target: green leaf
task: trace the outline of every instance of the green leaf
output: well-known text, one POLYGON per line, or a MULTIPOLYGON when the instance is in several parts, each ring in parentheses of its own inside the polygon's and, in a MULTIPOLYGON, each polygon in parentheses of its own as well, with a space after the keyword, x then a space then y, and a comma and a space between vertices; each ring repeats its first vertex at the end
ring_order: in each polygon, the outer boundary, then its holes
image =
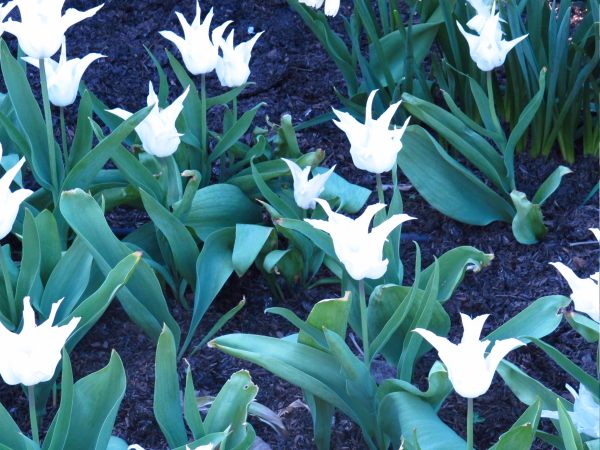
POLYGON ((518 242, 522 244, 535 244, 547 234, 547 229, 543 221, 543 217, 540 206, 529 201, 524 193, 519 191, 513 191, 510 195, 516 210, 516 214, 512 221, 512 228, 513 234, 518 242))
POLYGON ((578 313, 575 311, 570 312, 566 312, 565 317, 571 326, 587 341, 591 343, 598 342, 600 333, 598 323, 593 320, 584 314, 578 313))
POLYGON ((140 188, 140 195, 145 209, 156 228, 164 235, 167 240, 172 253, 176 269, 185 279, 194 291, 196 284, 196 274, 194 269, 195 263, 199 254, 198 245, 188 230, 173 213, 168 210, 154 198, 140 188))
POLYGON ((529 337, 543 338, 556 330, 562 319, 562 311, 567 305, 571 303, 571 299, 560 295, 553 295, 539 298, 485 337, 492 342, 503 339, 516 338, 526 343, 529 343, 529 337))
POLYGON ((177 370, 177 351, 174 337, 169 328, 165 325, 158 341, 156 352, 154 395, 153 409, 155 417, 170 447, 173 448, 187 443, 187 433, 184 424, 180 400, 179 380, 177 370))
POLYGON ((89 91, 87 89, 82 93, 78 108, 77 121, 75 132, 69 153, 69 166, 73 166, 79 162, 92 149, 93 139, 93 132, 90 120, 93 114, 93 102, 89 91))
POLYGON ((0 402, 0 427, 3 431, 0 435, 0 445, 3 445, 6 450, 26 450, 26 446, 21 438, 22 434, 21 431, 8 412, 0 402))
POLYGON ((567 167, 563 166, 558 166, 547 178, 540 186, 536 192, 532 199, 532 203, 537 204, 541 206, 548 199, 560 185, 563 176, 573 172, 567 167))
POLYGON ((39 295, 42 289, 40 276, 41 256, 41 244, 37 228, 33 217, 29 209, 26 209, 23 227, 23 241, 22 248, 21 265, 15 292, 15 311, 22 311, 22 301, 25 296, 32 296, 34 303, 39 302, 39 295))
POLYGON ((466 442, 462 439, 438 417, 432 407, 426 402, 415 396, 405 392, 395 392, 385 396, 381 402, 378 414, 379 422, 383 430, 392 441, 394 448, 400 448, 403 437, 409 448, 414 448, 418 445, 421 450, 465 450, 466 442))
POLYGON ((259 109, 265 104, 260 103, 253 108, 245 112, 225 134, 221 138, 208 158, 209 164, 213 164, 218 159, 228 150, 246 133, 259 109))
POLYGON ((53 420, 49 430, 44 440, 43 450, 63 450, 68 434, 70 428, 73 405, 73 377, 71 364, 67 350, 63 348, 62 357, 62 369, 61 392, 59 408, 53 420))
MULTIPOLYGON (((494 254, 487 254, 471 246, 460 246, 446 252, 437 259, 437 263, 439 267, 439 274, 440 278, 438 296, 438 300, 443 303, 449 299, 456 288, 462 281, 466 272, 469 271, 476 273, 490 264, 494 258, 494 254)), ((419 284, 419 289, 424 289, 430 278, 434 269, 433 264, 424 269, 419 284)))
POLYGON ((112 133, 105 137, 70 170, 63 184, 63 190, 67 190, 75 188, 86 188, 90 186, 90 183, 107 162, 116 147, 118 147, 133 130, 138 125, 144 120, 151 111, 151 107, 147 107, 132 115, 130 118, 122 122, 112 133))
POLYGON ((260 208, 248 199, 238 187, 228 184, 214 184, 196 191, 189 213, 185 219, 184 224, 194 229, 199 238, 204 241, 213 232, 228 227, 232 227, 239 223, 249 224, 262 222, 260 208))
POLYGON ((235 239, 232 256, 232 263, 237 275, 241 277, 250 267, 271 236, 274 234, 273 228, 259 225, 236 224, 235 235, 235 239))
MULTIPOLYGON (((325 188, 320 197, 331 202, 339 200, 339 209, 351 213, 358 213, 363 207, 371 194, 370 190, 358 185, 349 182, 339 175, 333 172, 327 181, 325 188)), ((325 173, 328 169, 322 167, 318 167, 313 170, 313 175, 325 173)))
MULTIPOLYGON (((61 198, 60 209, 67 222, 84 241, 101 271, 106 275, 118 262, 131 253, 128 247, 117 239, 110 229, 104 217, 103 211, 93 198, 79 189, 63 192, 61 198)), ((161 332, 163 324, 167 324, 178 340, 180 331, 177 323, 170 314, 158 280, 154 272, 146 263, 142 261, 126 287, 121 290, 118 297, 124 309, 132 319, 138 325, 150 336, 156 340, 161 332)))
POLYGON ((122 399, 125 393, 126 381, 125 371, 121 360, 117 353, 113 351, 108 365, 102 369, 87 376, 75 383, 73 395, 73 406, 68 436, 65 442, 64 448, 75 448, 83 450, 105 450, 109 442, 117 413, 122 399))
POLYGON ((231 228, 224 228, 210 234, 206 240, 196 263, 197 288, 194 295, 194 306, 189 331, 184 343, 179 353, 180 357, 185 352, 191 341, 200 322, 207 310, 234 270, 232 259, 234 240, 234 230, 231 228))
POLYGON ((535 438, 542 410, 540 399, 527 408, 527 409, 517 420, 506 433, 501 435, 498 442, 489 450, 529 450, 531 447, 535 438))
POLYGON ((258 392, 258 387, 253 383, 249 372, 245 370, 240 370, 232 375, 229 379, 223 386, 214 400, 204 420, 204 425, 207 433, 212 433, 225 431, 229 428, 230 432, 222 445, 225 448, 234 448, 247 439, 248 429, 247 418, 249 405, 255 398, 258 392))
POLYGON ((186 371, 186 381, 184 395, 184 418, 194 438, 197 439, 205 435, 206 433, 199 411, 196 398, 196 393, 192 377, 190 365, 188 364, 186 371))
POLYGON ((409 126, 403 137, 403 150, 399 153, 398 162, 401 169, 425 200, 442 213, 452 218, 468 224, 479 225, 486 225, 497 220, 507 222, 511 222, 514 214, 513 207, 503 198, 487 186, 468 170, 449 156, 445 150, 422 128, 418 126, 409 126))
POLYGON ((556 400, 559 419, 559 423, 561 436, 565 445, 565 450, 584 450, 583 444, 581 437, 571 419, 560 398, 556 400))

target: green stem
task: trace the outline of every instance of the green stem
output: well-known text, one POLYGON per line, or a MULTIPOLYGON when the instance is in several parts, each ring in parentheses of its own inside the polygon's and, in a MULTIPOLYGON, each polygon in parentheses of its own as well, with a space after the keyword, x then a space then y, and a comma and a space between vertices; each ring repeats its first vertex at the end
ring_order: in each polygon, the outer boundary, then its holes
POLYGON ((467 450, 473 450, 473 399, 468 397, 467 422, 467 450))
POLYGON ((66 129, 66 124, 65 120, 64 107, 60 107, 60 121, 61 135, 62 149, 63 157, 65 164, 68 164, 69 159, 68 156, 68 147, 66 129))
POLYGON ((503 131, 496 113, 495 103, 494 96, 492 81, 492 71, 489 71, 486 73, 487 77, 487 86, 488 104, 491 116, 495 127, 496 127, 497 131, 500 135, 503 135, 503 131))
POLYGON ((378 199, 379 203, 385 203, 381 174, 377 172, 376 177, 378 199))
POLYGON ((200 171, 202 175, 202 179, 204 180, 206 175, 210 173, 210 169, 206 166, 208 166, 208 144, 207 121, 207 106, 206 83, 206 75, 202 73, 201 78, 201 101, 202 105, 201 110, 201 128, 202 164, 203 166, 200 171))
POLYGON ((234 121, 235 122, 237 121, 238 115, 238 103, 237 96, 233 98, 232 105, 232 110, 234 121))
POLYGON ((58 207, 58 192, 59 192, 55 146, 52 118, 47 83, 47 78, 44 59, 40 57, 39 61, 40 79, 45 120, 48 149, 48 153, 52 188, 52 193, 55 207, 58 207))
POLYGON ((363 345, 364 361, 367 368, 369 368, 371 360, 370 355, 369 343, 367 308, 365 291, 364 278, 359 281, 359 300, 361 320, 361 330, 363 345))
POLYGON ((31 427, 32 433, 32 437, 35 443, 39 445, 40 444, 38 427, 37 418, 37 412, 36 408, 34 386, 28 386, 28 394, 29 408, 31 427))
POLYGON ((5 258, 4 251, 0 245, 0 263, 8 301, 9 307, 10 318, 13 323, 17 323, 17 315, 15 302, 14 298, 14 294, 12 289, 12 285, 8 268, 8 264, 5 258))

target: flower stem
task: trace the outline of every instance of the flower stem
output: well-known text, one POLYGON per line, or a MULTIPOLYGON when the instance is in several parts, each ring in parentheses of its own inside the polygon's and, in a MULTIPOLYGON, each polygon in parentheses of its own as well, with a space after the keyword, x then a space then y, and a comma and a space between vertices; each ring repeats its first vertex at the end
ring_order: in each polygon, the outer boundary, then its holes
POLYGON ((376 176, 378 199, 379 203, 385 203, 382 180, 380 173, 377 173, 376 176))
POLYGON ((8 264, 6 260, 4 252, 0 245, 0 263, 2 271, 2 274, 8 301, 10 317, 13 323, 17 323, 17 315, 14 294, 12 289, 12 285, 8 268, 8 264))
POLYGON ((40 441, 39 439, 39 435, 37 419, 37 412, 36 408, 34 386, 28 386, 28 394, 29 408, 31 427, 32 433, 32 437, 35 443, 39 445, 40 441))
POLYGON ((53 191, 52 193, 55 207, 58 207, 58 192, 59 192, 55 146, 52 118, 47 83, 47 78, 44 59, 40 57, 39 61, 40 79, 41 86, 44 114, 48 147, 48 152, 51 180, 53 191))
POLYGON ((367 309, 365 292, 364 279, 360 279, 359 282, 359 300, 361 320, 361 331, 363 344, 364 362, 368 369, 371 361, 370 355, 369 342, 367 309))
POLYGON ((473 450, 473 401, 472 397, 467 399, 468 404, 467 415, 467 450, 473 450))
POLYGON ((232 110, 234 121, 234 122, 237 121, 238 111, 238 103, 237 96, 233 98, 232 103, 232 110))
POLYGON ((64 109, 64 107, 60 107, 60 123, 61 133, 62 149, 63 157, 65 164, 67 164, 69 159, 68 157, 68 153, 66 127, 64 109))
POLYGON ((201 128, 202 164, 203 166, 200 171, 202 175, 204 180, 206 175, 210 173, 210 169, 206 166, 208 166, 208 151, 207 108, 206 81, 206 75, 201 73, 201 101, 202 105, 201 112, 201 128))

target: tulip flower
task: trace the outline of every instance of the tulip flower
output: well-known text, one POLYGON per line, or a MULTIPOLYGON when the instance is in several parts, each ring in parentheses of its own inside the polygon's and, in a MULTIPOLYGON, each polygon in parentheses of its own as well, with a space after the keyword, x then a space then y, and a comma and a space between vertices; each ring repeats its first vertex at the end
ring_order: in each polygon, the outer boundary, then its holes
POLYGON ((589 230, 593 233, 596 239, 600 244, 600 229, 596 228, 590 228, 589 230))
POLYGON ((315 9, 319 9, 325 3, 324 13, 328 16, 334 16, 338 13, 340 5, 340 0, 299 0, 299 3, 304 4, 315 9))
POLYGON ((460 31, 466 39, 469 46, 471 57, 479 69, 486 72, 491 70, 504 64, 507 53, 520 42, 526 38, 528 34, 521 36, 510 41, 502 40, 503 33, 500 26, 500 18, 498 13, 490 16, 481 23, 472 26, 480 28, 479 35, 474 35, 466 32, 461 25, 457 22, 460 31))
MULTIPOLYGON (((20 204, 29 196, 34 192, 28 189, 19 189, 13 192, 10 191, 10 186, 19 171, 25 162, 25 158, 21 158, 18 163, 6 171, 6 172, 0 179, 0 239, 2 239, 11 232, 15 220, 18 214, 20 204)), ((0 160, 2 157, 2 147, 0 144, 0 160)))
POLYGON ((220 39, 219 46, 222 50, 223 55, 218 58, 216 66, 216 72, 219 80, 222 86, 231 88, 243 85, 248 79, 250 74, 249 63, 252 49, 256 42, 263 32, 258 33, 248 41, 234 46, 234 29, 229 34, 226 40, 220 39))
POLYGON ((8 385, 22 384, 26 386, 32 386, 49 380, 53 377, 57 365, 61 358, 61 352, 68 338, 73 332, 80 321, 80 317, 73 317, 68 324, 61 326, 52 326, 55 317, 62 299, 52 305, 49 317, 42 325, 35 325, 35 315, 30 303, 30 297, 25 297, 23 301, 23 326, 21 332, 17 334, 8 330, 0 322, 0 376, 8 385))
MULTIPOLYGON (((586 435, 592 438, 596 439, 600 438, 600 405, 595 401, 591 392, 581 383, 578 394, 568 383, 565 388, 571 393, 574 398, 574 410, 568 412, 578 432, 586 435)), ((559 419, 558 411, 553 411, 543 410, 541 415, 546 418, 555 419, 559 419)))
POLYGON ((326 172, 315 176, 309 181, 308 178, 311 169, 310 165, 302 169, 294 162, 284 158, 281 158, 288 166, 292 175, 294 184, 294 198, 298 206, 303 209, 314 209, 316 205, 316 200, 323 191, 326 183, 328 179, 334 171, 335 166, 330 169, 326 172))
POLYGON ((589 277, 584 279, 579 278, 568 266, 560 262, 551 262, 550 264, 556 268, 567 282, 572 292, 570 296, 575 305, 575 310, 587 314, 595 321, 600 323, 600 307, 599 284, 599 273, 597 272, 589 277))
POLYGON ((344 131, 351 145, 350 151, 353 163, 357 168, 378 174, 392 170, 397 161, 397 155, 402 148, 401 139, 408 125, 409 117, 400 129, 389 129, 390 123, 401 102, 394 103, 376 120, 372 118, 372 103, 377 90, 373 90, 370 94, 366 103, 365 120, 364 124, 358 121, 350 114, 333 109, 339 120, 333 123, 344 131))
POLYGON ((404 222, 415 218, 405 214, 396 214, 374 228, 369 232, 369 224, 376 213, 386 206, 380 203, 368 206, 361 216, 354 220, 343 215, 333 212, 327 202, 321 199, 316 199, 328 216, 328 220, 305 219, 306 222, 310 223, 313 227, 329 233, 332 239, 336 255, 350 276, 356 280, 381 278, 387 270, 388 260, 383 258, 383 246, 389 234, 398 226, 404 222))
MULTIPOLYGON (((166 157, 172 155, 177 149, 179 145, 181 136, 176 129, 175 124, 177 118, 183 109, 183 103, 189 91, 189 85, 186 89, 173 103, 166 108, 161 110, 158 105, 158 98, 153 88, 152 82, 149 82, 149 94, 147 98, 147 106, 154 106, 148 115, 135 129, 141 139, 142 145, 145 151, 157 157, 166 157)), ((125 120, 132 116, 132 113, 119 108, 107 111, 120 117, 125 120)))
POLYGON ((103 4, 83 12, 72 8, 66 10, 63 16, 61 12, 65 0, 15 0, 20 12, 21 22, 10 20, 3 24, 4 30, 16 36, 22 50, 30 57, 38 59, 49 58, 58 51, 64 38, 65 31, 73 25, 96 14, 103 4))
MULTIPOLYGON (((60 107, 68 106, 74 103, 77 95, 80 82, 83 74, 90 64, 96 60, 106 56, 96 53, 91 53, 87 55, 82 59, 78 58, 67 60, 66 53, 66 43, 63 39, 59 61, 57 62, 49 58, 44 59, 47 76, 47 83, 50 102, 54 105, 60 107)), ((22 58, 39 69, 39 59, 28 57, 22 58)))
POLYGON ((202 23, 201 19, 201 10, 198 1, 196 3, 196 15, 192 23, 188 24, 184 16, 177 11, 176 14, 184 33, 183 38, 170 31, 160 31, 161 35, 175 44, 181 53, 183 61, 188 71, 194 75, 209 73, 215 69, 218 57, 218 45, 226 28, 232 21, 227 21, 212 31, 212 40, 209 36, 209 29, 214 15, 212 7, 202 23))
POLYGON ((489 315, 482 315, 472 319, 468 315, 461 314, 464 331, 460 344, 453 344, 448 339, 438 336, 426 329, 418 328, 414 330, 429 342, 438 351, 438 355, 448 370, 448 376, 456 392, 463 397, 471 399, 485 394, 489 388, 498 365, 505 356, 512 350, 525 344, 517 339, 513 338, 496 341, 488 356, 484 357, 485 352, 491 341, 480 342, 479 338, 485 321, 489 315))

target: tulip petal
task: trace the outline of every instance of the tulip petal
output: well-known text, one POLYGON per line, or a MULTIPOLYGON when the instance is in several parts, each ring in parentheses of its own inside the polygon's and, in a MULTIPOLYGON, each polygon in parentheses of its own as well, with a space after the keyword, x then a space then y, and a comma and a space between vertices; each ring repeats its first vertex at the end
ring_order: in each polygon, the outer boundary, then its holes
POLYGON ((64 34, 68 28, 77 23, 87 18, 94 16, 105 4, 101 4, 86 11, 80 11, 73 8, 67 9, 63 15, 60 20, 61 26, 64 34))
POLYGON ((498 340, 496 341, 491 351, 486 358, 486 364, 489 372, 493 374, 496 370, 498 366, 501 361, 508 353, 514 349, 526 344, 515 338, 508 338, 510 339, 498 340))
POLYGON ((461 318, 464 331, 463 332, 463 336, 461 342, 479 342, 480 336, 485 322, 489 316, 489 314, 480 315, 472 319, 467 315, 460 313, 461 318))

